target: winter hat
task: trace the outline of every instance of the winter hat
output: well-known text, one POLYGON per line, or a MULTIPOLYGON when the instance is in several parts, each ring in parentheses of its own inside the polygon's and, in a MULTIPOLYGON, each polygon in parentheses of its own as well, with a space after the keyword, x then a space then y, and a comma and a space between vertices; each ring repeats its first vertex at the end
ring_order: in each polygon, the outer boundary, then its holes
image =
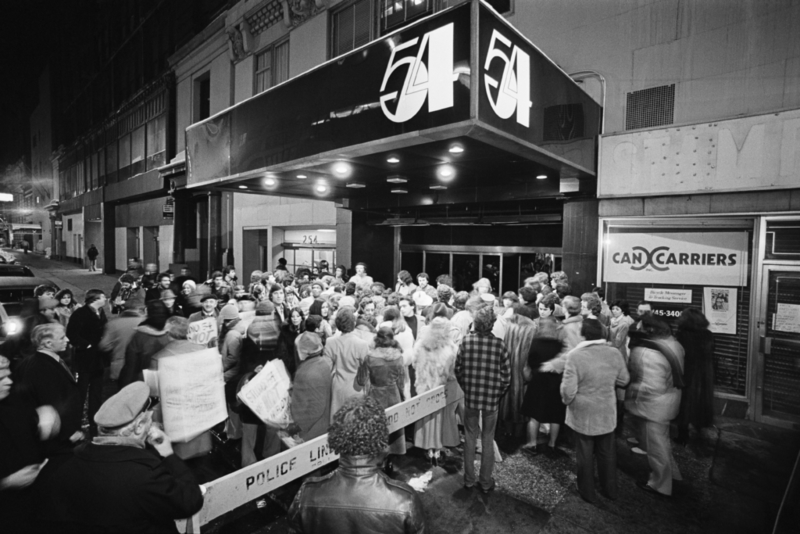
POLYGON ((274 312, 274 305, 269 301, 262 301, 257 304, 255 310, 257 316, 270 315, 274 312))
POLYGON ((230 304, 226 304, 221 310, 218 317, 219 321, 222 322, 228 320, 239 318, 239 314, 237 306, 230 304))
POLYGON ((323 351, 323 345, 320 336, 314 332, 304 332, 296 341, 297 350, 300 361, 304 361, 311 356, 316 356, 323 351))

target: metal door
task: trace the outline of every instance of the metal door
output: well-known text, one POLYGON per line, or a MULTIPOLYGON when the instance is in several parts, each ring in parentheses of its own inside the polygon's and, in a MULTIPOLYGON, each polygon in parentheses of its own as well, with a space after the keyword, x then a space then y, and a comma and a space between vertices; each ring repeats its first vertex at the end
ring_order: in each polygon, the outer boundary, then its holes
POLYGON ((761 299, 758 325, 759 333, 756 387, 756 419, 771 424, 783 426, 800 426, 800 266, 779 266, 769 265, 763 267, 761 299))

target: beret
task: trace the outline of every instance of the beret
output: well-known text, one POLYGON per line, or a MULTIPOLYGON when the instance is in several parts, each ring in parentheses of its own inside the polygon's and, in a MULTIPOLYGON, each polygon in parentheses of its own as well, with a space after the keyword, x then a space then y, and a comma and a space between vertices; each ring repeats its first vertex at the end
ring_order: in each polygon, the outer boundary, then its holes
POLYGON ((161 290, 161 300, 170 299, 174 299, 177 297, 171 289, 161 290))
POLYGON ((141 381, 137 381, 130 384, 111 397, 103 404, 94 417, 95 423, 101 427, 112 428, 123 426, 133 421, 142 411, 148 401, 150 394, 150 389, 148 385, 141 381))
POLYGON ((221 310, 218 319, 221 321, 235 319, 239 317, 238 307, 236 305, 226 304, 221 310))

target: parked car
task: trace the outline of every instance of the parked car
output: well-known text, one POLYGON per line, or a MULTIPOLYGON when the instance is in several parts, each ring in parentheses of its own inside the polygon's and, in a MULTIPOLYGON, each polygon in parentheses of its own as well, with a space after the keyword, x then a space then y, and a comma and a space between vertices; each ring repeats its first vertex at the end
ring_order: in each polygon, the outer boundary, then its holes
POLYGON ((0 276, 0 320, 0 342, 9 336, 22 334, 21 329, 23 323, 20 318, 23 300, 27 298, 33 298, 35 289, 38 285, 46 284, 52 286, 57 290, 61 289, 55 283, 48 279, 32 276, 0 276))
POLYGON ((0 250, 0 264, 17 264, 19 263, 14 255, 5 251, 0 250))
POLYGON ((29 267, 23 265, 15 264, 5 264, 0 261, 0 277, 34 277, 35 275, 29 267))

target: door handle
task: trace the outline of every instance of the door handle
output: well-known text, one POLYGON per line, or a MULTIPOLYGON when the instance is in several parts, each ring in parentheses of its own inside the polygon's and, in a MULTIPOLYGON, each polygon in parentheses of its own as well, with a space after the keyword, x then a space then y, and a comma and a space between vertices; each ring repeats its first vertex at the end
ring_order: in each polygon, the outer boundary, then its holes
POLYGON ((772 354, 771 353, 772 338, 770 337, 760 336, 759 341, 759 351, 766 355, 772 354))

